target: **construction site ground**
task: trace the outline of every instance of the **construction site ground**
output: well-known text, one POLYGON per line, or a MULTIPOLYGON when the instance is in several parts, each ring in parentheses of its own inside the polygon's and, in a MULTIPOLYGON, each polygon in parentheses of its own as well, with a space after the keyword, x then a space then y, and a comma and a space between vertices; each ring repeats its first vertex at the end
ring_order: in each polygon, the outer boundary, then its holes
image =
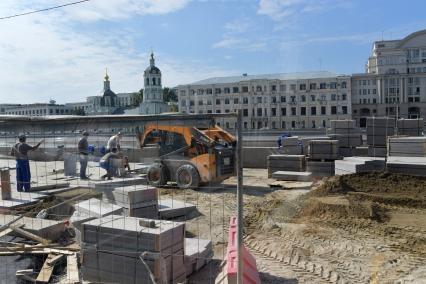
MULTIPOLYGON (((426 275, 426 178, 381 173, 360 174, 320 179, 311 182, 279 182, 267 178, 267 171, 260 169, 244 169, 244 199, 245 245, 255 256, 263 283, 425 283, 426 275)), ((189 278, 189 283, 213 283, 225 256, 228 238, 228 229, 230 217, 236 214, 236 178, 232 177, 221 184, 195 189, 180 190, 174 187, 162 188, 160 198, 171 198, 195 204, 198 208, 187 216, 177 219, 186 222, 187 237, 195 237, 212 240, 214 252, 213 261, 189 278)), ((64 182, 83 187, 103 174, 94 163, 88 165, 92 180, 87 182, 63 177, 63 162, 32 162, 34 186, 64 182)), ((10 262, 6 270, 21 269, 19 264, 10 262)), ((13 161, 2 160, 4 166, 13 166, 13 161)), ((33 215, 43 208, 32 208, 33 215)), ((82 193, 74 191, 74 195, 82 193)))

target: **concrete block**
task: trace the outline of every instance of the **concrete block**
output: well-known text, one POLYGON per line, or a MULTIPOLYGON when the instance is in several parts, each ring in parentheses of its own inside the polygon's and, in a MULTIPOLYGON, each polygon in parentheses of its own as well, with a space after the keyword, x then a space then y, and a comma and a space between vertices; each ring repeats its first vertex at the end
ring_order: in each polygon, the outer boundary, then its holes
POLYGON ((337 140, 311 140, 309 143, 309 158, 314 159, 321 159, 334 160, 339 158, 339 150, 338 152, 339 145, 337 140))
POLYGON ((388 152, 388 156, 396 156, 417 157, 426 157, 426 137, 389 137, 388 152))
POLYGON ((310 181, 312 176, 311 172, 303 172, 285 171, 279 171, 272 173, 272 178, 279 180, 294 181, 310 181))
POLYGON ((423 135, 424 125, 424 121, 423 117, 418 119, 401 119, 397 120, 398 131, 398 135, 421 136, 423 135))
POLYGON ((197 208, 194 204, 174 199, 164 199, 162 198, 158 200, 159 206, 159 214, 160 218, 164 219, 168 219, 183 216, 185 216, 197 208))
POLYGON ((2 169, 0 170, 1 188, 1 199, 3 200, 7 200, 12 198, 11 189, 10 176, 10 172, 8 168, 4 169, 2 169))
POLYGON ((333 140, 337 140, 339 145, 339 147, 350 147, 348 148, 360 146, 362 145, 362 139, 361 134, 329 134, 328 136, 333 140))
POLYGON ((77 165, 78 157, 76 154, 70 153, 64 153, 64 175, 67 176, 76 176, 77 174, 77 165))
POLYGON ((313 176, 330 176, 334 175, 335 171, 335 161, 318 161, 308 160, 307 163, 307 171, 312 173, 313 176))
POLYGON ((303 155, 270 155, 267 159, 268 177, 271 177, 272 173, 278 171, 304 171, 305 169, 305 156, 303 155))
POLYGON ((131 178, 116 178, 112 180, 100 181, 91 182, 90 185, 94 187, 95 189, 100 191, 105 190, 111 190, 116 188, 119 187, 131 186, 136 185, 146 185, 147 181, 145 177, 135 177, 131 178))
POLYGON ((343 129, 352 129, 356 127, 356 121, 354 120, 330 120, 330 127, 334 129, 338 128, 343 129))
POLYGON ((186 274, 187 276, 197 271, 210 262, 213 256, 212 244, 211 240, 207 240, 195 238, 185 238, 185 260, 184 258, 186 269, 186 274))
POLYGON ((392 156, 388 157, 386 166, 388 171, 392 173, 398 173, 410 175, 421 176, 426 176, 426 157, 402 157, 392 156))
POLYGON ((81 230, 81 224, 94 219, 103 217, 111 215, 121 215, 123 212, 123 208, 119 206, 110 203, 104 202, 96 198, 92 198, 87 200, 79 202, 74 205, 75 210, 70 218, 70 222, 78 229, 81 230))
POLYGON ((386 157, 387 155, 387 148, 385 147, 379 147, 369 146, 368 149, 368 156, 373 157, 386 157))

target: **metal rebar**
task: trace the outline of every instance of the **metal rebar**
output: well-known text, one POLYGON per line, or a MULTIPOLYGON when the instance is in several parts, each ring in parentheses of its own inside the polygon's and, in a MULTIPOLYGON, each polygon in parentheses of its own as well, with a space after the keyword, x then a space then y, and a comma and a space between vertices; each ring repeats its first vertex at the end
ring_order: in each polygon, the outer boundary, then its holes
POLYGON ((237 257, 238 264, 237 277, 237 284, 243 284, 243 222, 243 176, 242 153, 242 117, 242 109, 238 110, 237 123, 237 148, 236 154, 237 176, 238 181, 237 186, 237 257))

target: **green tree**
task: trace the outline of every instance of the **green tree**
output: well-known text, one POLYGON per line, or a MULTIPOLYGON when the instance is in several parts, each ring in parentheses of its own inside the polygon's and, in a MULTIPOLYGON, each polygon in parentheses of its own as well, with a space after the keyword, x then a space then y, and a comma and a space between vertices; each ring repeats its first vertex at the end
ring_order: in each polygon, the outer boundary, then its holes
POLYGON ((134 98, 133 102, 133 106, 139 106, 143 101, 143 89, 139 89, 141 90, 138 92, 133 93, 133 98, 134 98))
POLYGON ((166 87, 164 88, 163 89, 163 98, 165 102, 177 102, 178 100, 177 96, 174 90, 170 88, 166 87))

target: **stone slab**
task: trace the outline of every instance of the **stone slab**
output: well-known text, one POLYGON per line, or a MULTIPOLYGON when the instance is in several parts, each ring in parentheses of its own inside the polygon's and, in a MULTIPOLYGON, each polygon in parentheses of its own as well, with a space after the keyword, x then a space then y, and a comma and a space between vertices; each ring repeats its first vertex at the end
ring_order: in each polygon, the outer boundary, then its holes
POLYGON ((337 140, 310 140, 309 143, 308 156, 312 159, 327 159, 332 160, 337 159, 341 156, 339 156, 339 150, 338 152, 339 145, 337 140))
POLYGON ((368 156, 373 157, 386 157, 387 155, 387 148, 385 147, 379 147, 369 146, 368 149, 368 156))
POLYGON ((161 198, 158 202, 159 202, 159 214, 160 218, 168 219, 187 215, 191 212, 197 208, 194 204, 174 199, 165 199, 161 198))
POLYGON ((145 177, 135 177, 131 178, 114 178, 113 180, 101 181, 91 182, 90 185, 94 187, 96 190, 113 189, 118 187, 122 187, 136 185, 140 185, 147 184, 147 181, 145 177))
POLYGON ((388 155, 391 156, 420 157, 426 157, 426 137, 390 137, 388 145, 388 155))
POLYGON ((194 238, 185 238, 185 263, 187 275, 189 275, 199 270, 205 265, 210 262, 213 256, 213 251, 212 244, 211 240, 202 239, 194 238))
POLYGON ((304 172, 284 171, 278 171, 273 173, 272 174, 272 178, 279 180, 296 181, 310 181, 311 179, 312 173, 310 172, 304 172))
POLYGON ((313 176, 330 176, 334 175, 335 171, 335 161, 314 161, 308 160, 307 163, 307 171, 312 173, 313 176))
POLYGON ((109 191, 104 193, 104 197, 113 201, 115 201, 128 204, 141 203, 149 201, 158 200, 158 189, 154 187, 146 185, 134 185, 136 186, 117 187, 113 191, 109 191))

